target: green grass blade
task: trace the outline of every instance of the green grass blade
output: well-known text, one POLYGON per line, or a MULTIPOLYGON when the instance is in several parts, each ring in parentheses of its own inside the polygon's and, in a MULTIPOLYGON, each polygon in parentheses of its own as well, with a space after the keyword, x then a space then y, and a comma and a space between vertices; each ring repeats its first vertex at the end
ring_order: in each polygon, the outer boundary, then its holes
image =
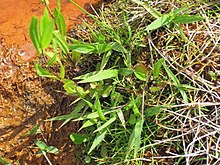
POLYGON ((108 120, 107 119, 107 123, 106 121, 102 126, 98 127, 98 129, 96 129, 93 133, 99 132, 100 131, 107 127, 114 122, 117 118, 118 117, 114 116, 108 120))
POLYGON ((80 83, 88 83, 95 82, 111 78, 119 76, 118 75, 118 70, 116 69, 109 69, 107 70, 102 70, 95 74, 91 76, 84 79, 84 80, 77 82, 80 83))
POLYGON ((97 135, 93 142, 93 143, 88 153, 89 154, 102 142, 105 137, 105 135, 107 132, 107 128, 106 128, 101 131, 102 132, 97 133, 97 135))
POLYGON ((181 86, 181 85, 178 79, 177 78, 172 72, 165 64, 164 67, 168 75, 174 83, 176 87, 177 87, 181 94, 185 102, 188 103, 188 99, 187 95, 184 90, 181 86))
POLYGON ((94 105, 94 110, 96 110, 98 112, 99 116, 102 121, 106 121, 107 120, 106 117, 105 117, 103 112, 102 109, 98 94, 96 92, 96 99, 94 105))

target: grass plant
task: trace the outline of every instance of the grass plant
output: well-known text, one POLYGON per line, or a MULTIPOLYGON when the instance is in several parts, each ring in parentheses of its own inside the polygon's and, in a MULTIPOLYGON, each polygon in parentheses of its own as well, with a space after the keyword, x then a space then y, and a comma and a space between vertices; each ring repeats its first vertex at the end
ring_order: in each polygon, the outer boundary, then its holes
POLYGON ((65 22, 59 8, 54 10, 54 17, 51 21, 46 11, 38 26, 37 21, 34 17, 30 27, 30 34, 34 44, 39 53, 46 57, 46 62, 40 62, 36 64, 37 73, 41 76, 52 78, 62 82, 65 92, 77 99, 73 102, 75 106, 72 113, 46 120, 49 121, 63 120, 61 127, 68 122, 82 122, 78 132, 71 133, 70 137, 74 144, 82 145, 83 155, 79 156, 85 163, 92 164, 196 164, 218 164, 220 160, 220 126, 219 119, 220 106, 219 78, 220 74, 219 65, 219 38, 219 3, 200 1, 196 3, 192 0, 183 3, 179 1, 172 3, 168 1, 151 1, 145 2, 137 0, 117 0, 102 8, 93 15, 84 10, 73 1, 71 2, 85 12, 92 18, 94 22, 82 22, 87 31, 83 31, 82 27, 78 29, 78 33, 74 33, 74 38, 68 37, 64 30, 65 22), (49 27, 54 22, 57 28, 53 30, 51 39, 45 36, 42 29, 49 27), (54 65, 60 66, 60 71, 53 70, 54 65), (52 49, 46 49, 48 43, 52 44, 52 49), (75 73, 71 73, 75 70, 79 71, 75 73), (81 35, 85 33, 85 38, 81 35))

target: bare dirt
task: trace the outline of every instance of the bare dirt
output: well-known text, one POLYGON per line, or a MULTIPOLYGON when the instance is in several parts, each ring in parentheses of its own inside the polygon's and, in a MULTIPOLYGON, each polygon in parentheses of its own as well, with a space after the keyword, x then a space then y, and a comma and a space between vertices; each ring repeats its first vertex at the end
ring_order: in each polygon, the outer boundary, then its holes
MULTIPOLYGON (((2 156, 9 162, 14 164, 19 162, 22 165, 49 164, 43 156, 37 157, 35 152, 39 151, 34 142, 37 139, 43 141, 49 146, 56 146, 59 150, 59 154, 55 155, 49 154, 48 156, 50 161, 54 164, 66 165, 73 164, 82 164, 82 162, 77 159, 77 146, 74 146, 68 135, 79 127, 74 123, 67 123, 63 128, 58 129, 62 122, 44 122, 45 119, 72 112, 70 104, 74 99, 64 94, 62 85, 55 81, 41 78, 37 76, 35 71, 34 62, 38 59, 37 54, 32 44, 31 44, 28 32, 29 25, 32 15, 34 15, 38 17, 43 14, 43 8, 39 0, 1 0, 0 11, 0 70, 0 160, 2 156), (34 135, 28 135, 32 128, 38 124, 40 132, 34 135), (26 52, 25 56, 21 56, 22 51, 26 52)), ((79 22, 77 18, 80 14, 82 17, 82 12, 71 4, 68 0, 61 0, 63 13, 67 23, 67 30, 71 28, 77 23, 79 22)), ((88 10, 92 10, 91 9, 89 4, 97 4, 97 0, 78 0, 77 3, 88 10)), ((56 5, 56 0, 50 0, 50 8, 53 9, 56 5)))

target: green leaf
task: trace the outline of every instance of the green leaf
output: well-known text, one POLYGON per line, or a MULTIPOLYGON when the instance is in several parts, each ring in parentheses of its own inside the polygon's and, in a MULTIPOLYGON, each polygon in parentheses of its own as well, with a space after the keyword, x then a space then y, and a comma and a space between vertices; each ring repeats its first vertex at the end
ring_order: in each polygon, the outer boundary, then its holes
POLYGON ((188 103, 188 98, 184 90, 184 88, 182 88, 180 83, 176 76, 175 76, 169 68, 165 65, 164 66, 164 67, 168 75, 174 83, 180 92, 185 102, 188 103))
POLYGON ((78 131, 82 130, 84 128, 90 127, 91 126, 95 124, 96 124, 97 120, 95 119, 91 119, 87 120, 86 122, 84 122, 82 126, 78 131))
POLYGON ((148 31, 157 29, 165 25, 169 24, 170 20, 169 19, 169 15, 165 14, 166 15, 162 15, 162 16, 158 18, 149 25, 147 26, 146 30, 148 31))
POLYGON ((41 132, 39 128, 39 127, 38 123, 37 125, 35 125, 32 129, 28 134, 28 135, 32 136, 40 132, 41 132))
POLYGON ((197 15, 178 15, 180 16, 176 16, 173 20, 173 22, 178 23, 176 24, 184 23, 184 24, 196 22, 206 19, 204 17, 197 15))
POLYGON ((58 29, 60 33, 63 37, 66 37, 66 25, 64 17, 61 12, 57 9, 55 9, 54 12, 55 14, 56 12, 55 17, 55 21, 58 29))
POLYGON ((108 52, 103 55, 101 63, 100 70, 103 70, 108 62, 110 57, 112 53, 112 52, 110 49, 108 52))
POLYGON ((101 126, 96 129, 93 133, 98 132, 109 126, 111 124, 117 119, 116 116, 114 116, 108 120, 106 121, 108 122, 106 122, 101 126))
POLYGON ((126 159, 129 155, 130 153, 134 148, 134 158, 137 158, 137 154, 140 147, 141 139, 141 134, 143 127, 144 120, 140 120, 136 123, 131 135, 130 136, 127 148, 128 148, 127 150, 126 159))
POLYGON ((106 121, 107 120, 102 111, 101 105, 98 94, 96 92, 96 99, 94 105, 94 109, 98 112, 99 116, 102 121, 106 121))
POLYGON ((84 54, 91 54, 95 52, 95 49, 96 51, 95 45, 83 43, 78 43, 80 44, 75 44, 69 45, 69 49, 76 52, 84 54))
POLYGON ((59 151, 56 147, 52 146, 50 146, 46 148, 46 152, 49 153, 54 154, 58 154, 59 152, 59 151))
POLYGON ((54 31, 53 33, 55 42, 58 44, 62 51, 66 54, 68 54, 69 50, 69 46, 64 37, 60 34, 59 33, 58 31, 54 31))
POLYGON ((111 49, 111 45, 107 44, 97 44, 95 47, 98 54, 104 53, 110 50, 111 49))
POLYGON ((136 120, 136 115, 132 114, 131 113, 128 121, 131 125, 132 125, 136 123, 137 119, 136 120))
POLYGON ((41 33, 40 40, 40 45, 41 49, 44 49, 48 47, 52 39, 54 27, 54 23, 53 19, 51 22, 47 9, 45 7, 44 11, 44 15, 45 16, 41 17, 40 26, 40 35, 41 33))
POLYGON ((160 72, 160 68, 162 67, 164 60, 163 58, 159 59, 154 65, 153 76, 154 80, 158 77, 160 72))
POLYGON ((37 63, 36 62, 35 68, 36 66, 36 71, 39 76, 45 77, 52 78, 56 80, 58 80, 60 79, 56 76, 52 75, 52 73, 51 73, 47 70, 43 68, 37 63))
POLYGON ((73 143, 78 145, 81 144, 82 144, 88 141, 90 135, 85 134, 81 134, 74 133, 70 134, 70 138, 73 142, 73 143))
POLYGON ((0 163, 2 163, 2 165, 12 165, 12 164, 7 162, 1 155, 0 157, 0 163))
POLYGON ((119 74, 123 76, 126 76, 130 75, 134 72, 133 69, 129 68, 120 68, 119 70, 119 74))
POLYGON ((35 47, 35 48, 40 55, 42 52, 42 50, 40 48, 40 40, 38 30, 38 22, 37 18, 33 16, 30 24, 29 31, 30 37, 35 47))
POLYGON ((147 108, 145 111, 145 116, 152 116, 157 114, 162 111, 162 109, 166 107, 167 106, 154 106, 156 107, 147 108))
POLYGON ((35 140, 35 143, 40 149, 45 151, 46 150, 48 146, 43 142, 38 140, 35 140))
POLYGON ((135 146, 134 151, 134 158, 137 158, 138 154, 138 151, 140 147, 141 141, 141 134, 143 127, 144 120, 139 120, 136 124, 134 130, 135 133, 134 140, 135 145, 134 143, 135 146))
POLYGON ((52 121, 61 120, 65 120, 61 126, 60 127, 64 126, 66 123, 73 119, 79 118, 81 115, 79 112, 86 106, 86 103, 84 101, 80 101, 71 113, 67 115, 58 116, 50 119, 45 120, 48 121, 52 121))
POLYGON ((142 81, 147 81, 147 77, 150 76, 146 74, 148 74, 147 67, 145 65, 141 64, 137 64, 134 69, 134 73, 137 78, 142 81))
POLYGON ((79 83, 89 83, 103 80, 115 77, 119 76, 118 75, 118 70, 116 69, 110 69, 106 70, 102 70, 95 74, 82 80, 82 81, 77 82, 79 83))
POLYGON ((95 138, 91 147, 88 153, 89 154, 102 142, 105 137, 105 135, 107 132, 107 128, 104 129, 98 133, 97 134, 96 138, 95 138))
POLYGON ((124 53, 128 53, 128 52, 122 45, 117 42, 115 42, 111 43, 111 45, 112 49, 118 52, 124 53))

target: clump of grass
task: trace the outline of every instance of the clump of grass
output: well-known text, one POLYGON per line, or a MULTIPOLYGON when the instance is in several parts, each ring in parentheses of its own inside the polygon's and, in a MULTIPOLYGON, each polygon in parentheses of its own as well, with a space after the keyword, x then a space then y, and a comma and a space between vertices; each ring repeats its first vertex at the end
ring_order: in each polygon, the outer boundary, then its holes
MULTIPOLYGON (((86 163, 111 164, 142 164, 146 162, 150 164, 175 164, 217 164, 219 160, 219 129, 219 58, 219 19, 212 15, 217 15, 218 6, 211 3, 202 3, 196 4, 192 1, 183 4, 179 2, 172 4, 168 2, 148 2, 119 0, 102 8, 98 15, 92 15, 86 12, 94 21, 92 25, 84 21, 86 30, 78 29, 80 33, 74 34, 75 38, 68 38, 72 42, 67 42, 62 30, 54 31, 52 39, 54 52, 42 51, 44 47, 38 46, 39 52, 48 56, 49 60, 47 67, 59 64, 61 73, 55 73, 51 70, 43 68, 39 63, 36 67, 39 75, 52 78, 62 82, 66 93, 78 98, 71 104, 75 104, 75 109, 69 114, 52 118, 47 121, 64 120, 63 126, 70 121, 81 121, 82 125, 78 133, 73 133, 69 136, 75 144, 84 144, 84 155, 80 155, 86 163), (77 73, 70 74, 69 68, 74 68, 77 73), (82 31, 84 35, 80 35, 82 31)), ((72 3, 80 8, 73 0, 72 3)), ((57 21, 58 26, 63 24, 57 21)), ((58 16, 54 18, 59 20, 58 16)))

